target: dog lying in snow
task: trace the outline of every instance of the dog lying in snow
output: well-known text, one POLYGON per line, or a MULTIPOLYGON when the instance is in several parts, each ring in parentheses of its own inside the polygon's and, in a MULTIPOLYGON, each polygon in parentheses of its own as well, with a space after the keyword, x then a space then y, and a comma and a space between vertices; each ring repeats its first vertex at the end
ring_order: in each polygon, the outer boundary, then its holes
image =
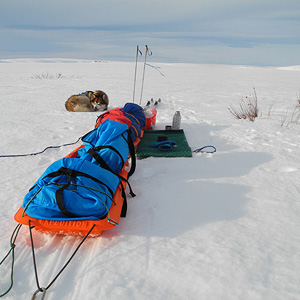
POLYGON ((107 110, 107 108, 109 103, 109 99, 106 93, 102 91, 98 90, 94 92, 92 91, 88 91, 77 95, 73 95, 66 101, 65 106, 68 111, 77 112, 90 112, 102 110, 101 111, 107 110))

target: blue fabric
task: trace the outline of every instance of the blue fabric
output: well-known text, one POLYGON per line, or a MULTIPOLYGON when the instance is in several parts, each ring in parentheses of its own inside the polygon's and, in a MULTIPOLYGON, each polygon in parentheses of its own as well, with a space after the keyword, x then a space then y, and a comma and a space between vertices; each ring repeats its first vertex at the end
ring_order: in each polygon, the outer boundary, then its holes
MULTIPOLYGON (((67 220, 96 220, 105 218, 112 203, 113 196, 120 182, 120 178, 112 172, 119 173, 127 159, 129 154, 128 137, 128 125, 115 121, 107 119, 83 138, 84 147, 79 150, 76 158, 64 158, 57 161, 50 165, 38 180, 32 188, 25 196, 22 206, 25 211, 30 217, 47 220, 56 220, 60 221, 67 220), (95 150, 98 155, 102 158, 113 172, 99 166, 99 163, 88 153, 89 149, 100 146, 110 146, 116 149, 118 153, 111 149, 107 148, 95 150), (62 201, 66 211, 76 217, 68 217, 62 213, 57 203, 56 194, 57 190, 61 189, 65 185, 62 194, 62 201), (75 170, 77 174, 54 173, 55 178, 48 175, 62 169, 75 170), (82 175, 82 173, 86 174, 101 181, 100 183, 92 179, 82 175)), ((126 105, 126 111, 137 115, 135 122, 138 129, 146 124, 145 117, 140 107, 136 105, 126 105)))
POLYGON ((141 130, 146 124, 146 119, 145 114, 143 110, 139 105, 132 103, 127 103, 121 110, 128 119, 132 122, 131 126, 133 126, 131 136, 132 134, 132 139, 134 140, 141 135, 141 130))
POLYGON ((110 192, 107 185, 114 193, 119 184, 119 178, 112 173, 88 161, 76 158, 63 158, 50 165, 25 197, 22 206, 30 217, 41 219, 54 220, 67 220, 90 219, 101 219, 105 217, 112 203, 110 192), (85 173, 102 181, 105 184, 101 184, 89 178, 83 176, 71 177, 71 185, 63 191, 63 199, 64 205, 68 211, 81 217, 75 218, 69 218, 64 215, 57 206, 55 194, 60 187, 68 182, 67 175, 62 175, 55 177, 47 177, 47 175, 60 169, 62 167, 85 173))
POLYGON ((113 171, 116 173, 120 172, 123 166, 123 163, 128 159, 129 149, 127 141, 128 139, 127 125, 114 121, 106 119, 100 126, 96 128, 84 137, 83 141, 86 147, 79 149, 77 157, 98 164, 94 158, 87 152, 90 148, 101 146, 111 146, 115 148, 121 154, 121 158, 113 149, 103 149, 96 151, 113 171))
POLYGON ((138 105, 134 103, 126 103, 122 110, 124 114, 125 113, 128 113, 134 116, 137 121, 138 119, 138 121, 140 128, 143 128, 146 124, 146 119, 145 114, 141 106, 138 105))

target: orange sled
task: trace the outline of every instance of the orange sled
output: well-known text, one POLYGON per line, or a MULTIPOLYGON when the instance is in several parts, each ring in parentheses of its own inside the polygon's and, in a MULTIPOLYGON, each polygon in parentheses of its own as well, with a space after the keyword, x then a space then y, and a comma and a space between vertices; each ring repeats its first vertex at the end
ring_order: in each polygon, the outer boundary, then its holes
MULTIPOLYGON (((122 189, 121 184, 122 184, 125 190, 126 186, 126 182, 124 181, 118 186, 113 198, 115 204, 112 204, 107 215, 105 219, 97 220, 88 220, 66 221, 60 221, 37 219, 33 218, 29 216, 24 212, 22 207, 18 210, 14 217, 14 218, 19 224, 29 225, 33 227, 37 230, 45 233, 83 236, 87 235, 93 226, 93 229, 89 235, 94 237, 101 235, 102 231, 105 230, 111 229, 118 225, 120 218, 123 206, 124 200, 122 196, 122 189)), ((122 170, 119 174, 124 178, 128 179, 129 164, 128 160, 127 160, 122 170)), ((85 145, 82 145, 70 153, 65 157, 76 157, 77 151, 85 145)), ((137 139, 134 143, 136 147, 141 139, 137 139)))

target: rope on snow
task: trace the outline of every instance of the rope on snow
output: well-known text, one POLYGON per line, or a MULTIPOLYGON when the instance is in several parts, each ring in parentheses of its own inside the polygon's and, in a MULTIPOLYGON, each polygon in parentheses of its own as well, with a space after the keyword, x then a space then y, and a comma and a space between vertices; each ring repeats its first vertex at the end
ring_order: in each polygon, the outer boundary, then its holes
POLYGON ((56 146, 49 146, 47 147, 43 150, 38 152, 25 154, 16 154, 4 155, 0 155, 0 158, 6 158, 17 157, 21 157, 32 156, 44 153, 47 149, 55 149, 67 146, 76 144, 82 137, 79 137, 75 142, 71 143, 64 144, 56 146))

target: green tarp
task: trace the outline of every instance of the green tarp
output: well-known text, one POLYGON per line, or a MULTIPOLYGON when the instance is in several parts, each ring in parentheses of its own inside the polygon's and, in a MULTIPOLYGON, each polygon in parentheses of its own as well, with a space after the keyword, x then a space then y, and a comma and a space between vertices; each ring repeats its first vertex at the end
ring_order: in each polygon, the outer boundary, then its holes
POLYGON ((145 130, 141 141, 138 146, 137 157, 140 159, 150 157, 150 156, 155 157, 192 157, 192 152, 189 146, 185 136, 184 132, 181 128, 180 130, 145 130), (165 139, 176 142, 176 146, 170 151, 161 151, 157 148, 153 148, 148 145, 155 143, 159 141, 165 139))

